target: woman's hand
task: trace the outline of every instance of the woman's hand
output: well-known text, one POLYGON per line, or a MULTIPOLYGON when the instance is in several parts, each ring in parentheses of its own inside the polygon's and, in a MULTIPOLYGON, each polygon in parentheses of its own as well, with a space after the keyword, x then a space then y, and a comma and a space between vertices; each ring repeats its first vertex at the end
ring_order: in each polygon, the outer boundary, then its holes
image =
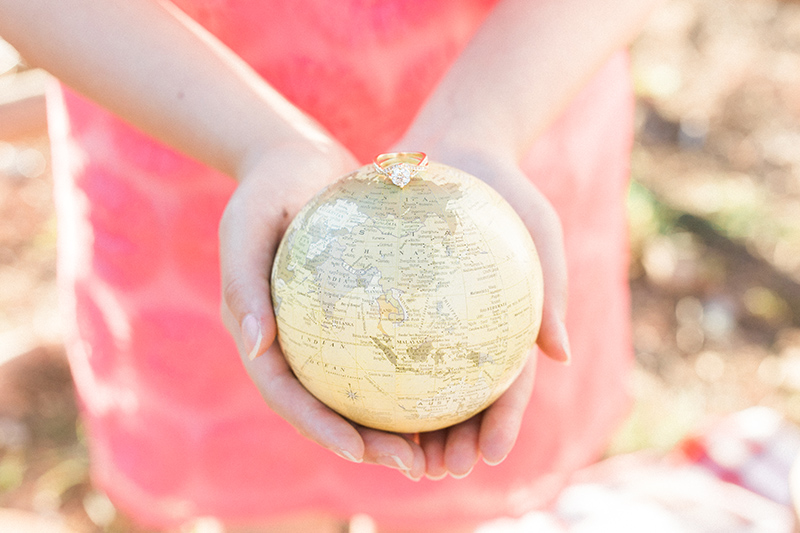
MULTIPOLYGON (((561 224, 552 206, 523 174, 517 165, 538 138, 604 62, 632 39, 658 0, 622 0, 612 3, 601 0, 503 0, 498 3, 423 106, 404 138, 396 146, 402 150, 425 151, 432 160, 455 166, 489 183, 513 206, 529 230, 539 252, 544 278, 544 312, 537 346, 548 356, 559 361, 569 360, 569 345, 564 324, 567 297, 567 274, 561 224)), ((467 474, 481 455, 490 465, 502 461, 510 451, 518 434, 524 410, 529 400, 534 376, 533 361, 529 361, 520 377, 502 397, 479 416, 447 429, 420 436, 429 477, 441 477, 448 472, 458 477, 467 474)))
POLYGON ((328 135, 321 126, 290 103, 230 49, 167 0, 132 0, 120 3, 98 0, 0 0, 0 32, 21 51, 27 60, 51 72, 62 81, 164 143, 241 181, 230 201, 220 225, 223 288, 223 317, 238 346, 248 371, 270 407, 312 440, 351 460, 373 462, 407 470, 410 476, 421 477, 424 471, 424 458, 420 446, 396 435, 355 428, 309 395, 289 370, 275 341, 275 323, 270 302, 269 275, 277 244, 292 217, 319 189, 358 166, 354 158, 328 135), (250 354, 263 356, 251 361, 250 354))
POLYGON ((309 143, 287 145, 259 154, 243 167, 240 184, 230 200, 220 223, 223 320, 236 341, 244 365, 268 405, 303 435, 348 460, 380 464, 403 471, 409 477, 419 479, 425 472, 424 453, 418 443, 402 436, 357 426, 338 415, 306 391, 291 371, 276 340, 276 325, 270 298, 269 276, 279 241, 295 214, 316 192, 358 166, 356 160, 336 143, 309 143))
MULTIPOLYGON (((521 171, 513 157, 482 150, 457 149, 426 145, 424 141, 405 140, 402 147, 426 150, 432 160, 459 168, 485 181, 501 194, 517 212, 532 235, 542 265, 544 286, 543 318, 537 344, 545 355, 557 361, 566 362, 570 359, 569 343, 564 323, 567 299, 567 272, 561 225, 557 214, 549 203, 521 171)), ((536 350, 530 355, 519 377, 501 397, 484 411, 466 421, 446 429, 420 434, 419 440, 425 455, 426 475, 434 480, 449 474, 455 477, 462 477, 468 474, 480 457, 491 466, 502 462, 510 452, 518 436, 523 416, 533 390, 536 350)))

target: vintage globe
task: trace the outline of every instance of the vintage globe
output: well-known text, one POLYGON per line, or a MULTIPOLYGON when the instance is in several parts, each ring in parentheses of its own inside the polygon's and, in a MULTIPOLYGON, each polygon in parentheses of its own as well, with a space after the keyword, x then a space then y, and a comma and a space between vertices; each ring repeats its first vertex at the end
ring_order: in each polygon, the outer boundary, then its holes
POLYGON ((542 276, 537 253, 528 231, 512 208, 490 186, 464 172, 441 164, 413 165, 384 158, 388 171, 373 165, 362 167, 320 192, 295 217, 281 241, 272 270, 272 294, 280 345, 297 378, 311 393, 334 410, 358 424, 388 431, 409 433, 433 430, 457 424, 484 409, 502 394, 518 376, 536 340, 541 320, 542 276))

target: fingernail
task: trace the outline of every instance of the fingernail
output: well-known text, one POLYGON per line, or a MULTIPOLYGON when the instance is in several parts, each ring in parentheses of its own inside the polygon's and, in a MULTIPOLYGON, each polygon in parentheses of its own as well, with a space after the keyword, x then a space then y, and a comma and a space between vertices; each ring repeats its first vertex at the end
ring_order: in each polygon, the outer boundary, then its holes
POLYGON ((417 477, 413 477, 410 472, 410 468, 406 465, 399 456, 393 455, 384 455, 378 457, 376 461, 377 463, 388 467, 397 469, 405 476, 409 479, 416 482, 420 480, 422 476, 417 477))
POLYGON ((465 474, 459 475, 453 474, 451 471, 450 476, 453 477, 455 479, 462 479, 466 477, 472 472, 473 468, 472 466, 465 474))
POLYGON ((394 455, 386 455, 377 457, 377 462, 382 465, 392 468, 396 468, 402 471, 409 471, 410 469, 398 456, 394 455))
POLYGON ((258 320, 253 314, 248 314, 244 319, 241 326, 242 330, 242 335, 244 347, 247 351, 249 360, 253 360, 259 355, 259 351, 263 338, 263 334, 258 320))
POLYGON ((570 365, 572 359, 568 333, 564 322, 559 322, 558 335, 558 341, 564 357, 561 362, 565 365, 570 365))
POLYGON ((336 452, 339 456, 345 459, 355 463, 360 463, 364 460, 358 459, 356 459, 356 457, 346 450, 338 450, 340 451, 336 452))
POLYGON ((447 472, 442 473, 442 474, 435 476, 428 474, 425 475, 425 477, 431 480, 436 481, 443 479, 447 476, 447 472))
POLYGON ((412 481, 416 482, 420 481, 420 480, 422 476, 416 478, 411 475, 409 470, 400 470, 400 472, 412 481))
POLYGON ((489 460, 484 457, 482 458, 484 463, 490 466, 496 466, 503 462, 506 458, 508 456, 504 456, 499 460, 494 462, 489 460))

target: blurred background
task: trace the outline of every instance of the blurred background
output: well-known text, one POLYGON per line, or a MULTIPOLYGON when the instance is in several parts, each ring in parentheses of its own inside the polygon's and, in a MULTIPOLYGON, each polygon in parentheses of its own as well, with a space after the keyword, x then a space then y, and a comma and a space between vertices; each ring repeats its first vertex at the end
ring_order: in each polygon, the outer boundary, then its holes
MULTIPOLYGON (((718 417, 755 405, 771 407, 794 423, 800 423, 800 2, 785 0, 672 0, 656 12, 631 50, 637 102, 637 140, 632 162, 632 180, 628 199, 632 241, 631 276, 634 342, 637 361, 631 385, 636 401, 630 416, 610 447, 609 455, 645 449, 666 452, 718 417)), ((0 39, 0 517, 24 510, 64 518, 78 532, 138 532, 89 481, 87 456, 69 374, 59 336, 55 280, 55 228, 43 92, 47 76, 29 66, 0 39)))

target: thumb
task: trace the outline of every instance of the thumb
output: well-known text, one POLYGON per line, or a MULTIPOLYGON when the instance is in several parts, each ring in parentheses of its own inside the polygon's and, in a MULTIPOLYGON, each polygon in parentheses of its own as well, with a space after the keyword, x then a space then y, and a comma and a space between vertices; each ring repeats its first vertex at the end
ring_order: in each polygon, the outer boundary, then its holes
POLYGON ((246 199, 249 195, 241 192, 241 185, 231 198, 221 219, 219 228, 220 244, 220 265, 222 285, 222 296, 221 309, 223 321, 239 347, 240 352, 251 360, 264 353, 275 340, 276 326, 271 302, 269 276, 279 233, 275 224, 265 220, 249 206, 246 199))
POLYGON ((276 323, 268 298, 256 297, 257 294, 269 294, 269 285, 265 280, 252 277, 248 280, 247 276, 230 273, 231 281, 223 285, 222 306, 221 310, 224 323, 236 341, 241 353, 247 356, 251 361, 266 351, 274 342, 276 335, 276 323))
POLYGON ((528 228, 533 238, 541 264, 544 286, 542 319, 537 344, 548 357, 557 361, 566 363, 572 358, 565 321, 567 306, 568 288, 567 265, 562 226, 558 214, 546 198, 532 185, 525 183, 529 188, 525 204, 518 207, 518 212, 528 228))
POLYGON ((539 348, 551 359, 564 363, 569 363, 571 359, 571 351, 567 332, 564 321, 558 317, 556 313, 550 312, 545 308, 543 314, 542 323, 537 341, 539 348))

